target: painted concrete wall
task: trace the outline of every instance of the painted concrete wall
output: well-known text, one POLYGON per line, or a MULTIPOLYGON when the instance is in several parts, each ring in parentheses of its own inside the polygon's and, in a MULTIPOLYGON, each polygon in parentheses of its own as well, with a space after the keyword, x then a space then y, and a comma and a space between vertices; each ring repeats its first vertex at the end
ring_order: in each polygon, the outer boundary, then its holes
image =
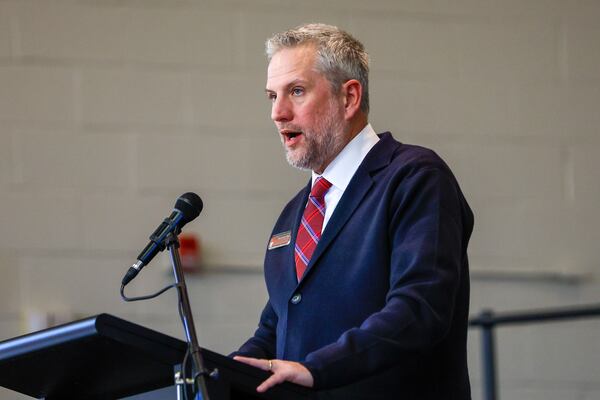
MULTIPOLYGON (((0 339, 32 331, 50 313, 58 320, 108 312, 182 338, 173 292, 148 303, 124 304, 117 295, 120 278, 179 194, 193 190, 204 198, 205 212, 186 229, 201 235, 208 272, 188 282, 202 345, 225 353, 231 350, 253 331, 265 297, 260 266, 269 231, 282 206, 309 177, 286 165, 264 95, 265 67, 262 44, 271 33, 305 22, 316 21, 340 25, 362 40, 371 54, 371 121, 377 131, 391 130, 398 140, 429 146, 439 152, 453 168, 475 212, 476 224, 471 247, 473 315, 484 308, 511 310, 599 302, 598 263, 600 185, 598 153, 600 149, 600 3, 595 1, 523 0, 392 1, 279 1, 105 0, 0 0, 0 339)), ((600 399, 599 353, 600 320, 501 329, 498 333, 502 399, 600 399)), ((138 295, 168 284, 168 261, 161 257, 127 290, 138 295)), ((474 330, 469 348, 475 399, 480 395, 479 336, 474 330)), ((0 391, 3 400, 21 397, 0 391)))

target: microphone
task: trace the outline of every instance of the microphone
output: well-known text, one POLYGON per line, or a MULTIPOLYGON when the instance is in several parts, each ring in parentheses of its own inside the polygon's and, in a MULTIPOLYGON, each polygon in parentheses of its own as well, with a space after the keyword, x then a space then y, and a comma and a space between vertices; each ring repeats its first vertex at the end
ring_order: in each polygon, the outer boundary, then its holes
POLYGON ((139 272, 142 268, 146 265, 161 251, 166 247, 165 240, 169 234, 173 233, 177 236, 180 232, 184 225, 198 217, 203 208, 203 203, 200 197, 196 193, 189 192, 180 196, 177 200, 170 216, 161 223, 150 237, 150 241, 137 257, 138 261, 131 266, 124 277, 122 281, 123 286, 127 285, 139 272))

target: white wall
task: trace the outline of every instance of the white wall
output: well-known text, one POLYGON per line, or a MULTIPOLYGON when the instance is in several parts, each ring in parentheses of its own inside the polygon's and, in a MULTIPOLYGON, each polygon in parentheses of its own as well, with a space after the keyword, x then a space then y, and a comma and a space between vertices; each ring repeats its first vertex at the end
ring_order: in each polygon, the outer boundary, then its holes
MULTIPOLYGON (((598 153, 600 149, 600 3, 593 1, 526 0, 386 1, 305 1, 79 0, 0 0, 0 339, 29 331, 28 319, 47 312, 68 317, 108 312, 181 337, 173 293, 143 304, 124 304, 117 295, 120 278, 161 218, 165 217, 179 194, 195 190, 205 201, 205 211, 187 230, 201 234, 209 273, 190 279, 190 291, 202 346, 228 353, 252 332, 265 297, 260 267, 266 239, 282 205, 308 178, 287 166, 269 117, 269 104, 264 98, 265 63, 262 44, 271 33, 305 22, 316 21, 341 25, 364 42, 372 57, 371 90, 373 125, 377 131, 391 130, 400 141, 426 145, 438 151, 452 166, 475 212, 476 226, 472 241, 472 314, 488 307, 509 310, 598 302, 598 262, 600 185, 598 153)), ((599 320, 500 329, 499 336, 501 399, 599 399, 599 320)), ((145 270, 129 290, 137 295, 165 285, 169 278, 164 258, 145 270)), ((480 395, 479 337, 473 330, 470 353, 475 399, 480 395)))

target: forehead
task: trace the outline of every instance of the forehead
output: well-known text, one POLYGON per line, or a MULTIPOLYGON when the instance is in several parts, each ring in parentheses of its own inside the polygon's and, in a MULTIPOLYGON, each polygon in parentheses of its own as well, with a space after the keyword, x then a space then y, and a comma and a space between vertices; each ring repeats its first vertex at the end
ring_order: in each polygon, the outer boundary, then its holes
POLYGON ((274 54, 269 64, 267 74, 267 89, 269 90, 286 84, 295 80, 308 80, 317 79, 321 74, 317 72, 315 68, 316 52, 315 47, 308 45, 291 48, 285 48, 274 54))

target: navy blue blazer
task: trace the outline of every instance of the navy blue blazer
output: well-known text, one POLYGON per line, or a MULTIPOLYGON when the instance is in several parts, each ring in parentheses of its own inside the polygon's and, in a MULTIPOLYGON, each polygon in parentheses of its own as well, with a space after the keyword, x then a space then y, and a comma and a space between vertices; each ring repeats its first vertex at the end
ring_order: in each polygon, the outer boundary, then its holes
POLYGON ((355 399, 471 399, 466 354, 469 284, 467 246, 473 227, 473 215, 450 169, 433 151, 421 147, 402 144, 393 139, 390 133, 384 133, 362 162, 343 195, 325 229, 301 281, 297 283, 294 264, 294 240, 310 189, 310 183, 287 204, 276 223, 272 235, 291 231, 291 244, 266 251, 264 271, 269 297, 255 334, 235 353, 260 358, 275 358, 301 362, 312 372, 316 389, 328 389, 321 392, 323 398, 355 399))

